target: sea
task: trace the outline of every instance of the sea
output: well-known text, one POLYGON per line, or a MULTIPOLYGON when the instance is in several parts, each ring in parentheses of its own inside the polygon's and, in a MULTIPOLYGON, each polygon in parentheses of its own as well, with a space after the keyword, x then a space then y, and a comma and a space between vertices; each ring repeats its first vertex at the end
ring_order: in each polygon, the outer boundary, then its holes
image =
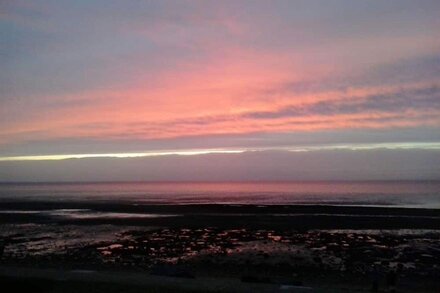
POLYGON ((179 205, 204 204, 257 205, 326 205, 402 207, 440 209, 440 181, 402 181, 332 182, 319 181, 321 182, 122 182, 86 183, 0 183, 0 203, 9 201, 50 202, 113 202, 144 205, 179 205))

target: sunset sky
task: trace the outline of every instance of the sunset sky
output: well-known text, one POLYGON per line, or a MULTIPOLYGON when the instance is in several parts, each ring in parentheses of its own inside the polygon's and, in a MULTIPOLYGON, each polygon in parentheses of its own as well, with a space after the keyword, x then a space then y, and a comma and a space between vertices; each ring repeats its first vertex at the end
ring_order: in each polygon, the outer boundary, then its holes
MULTIPOLYGON (((440 155, 440 1, 200 1, 33 1, 4 0, 0 4, 0 180, 26 180, 40 165, 50 169, 48 161, 81 157, 83 167, 100 157, 139 162, 180 160, 182 155, 210 158, 203 166, 216 165, 220 157, 226 160, 267 160, 275 166, 261 166, 259 176, 241 179, 296 179, 297 166, 278 178, 272 169, 284 160, 279 154, 297 158, 304 164, 312 164, 308 178, 344 178, 342 173, 315 174, 323 156, 338 166, 349 166, 367 156, 382 162, 394 162, 380 178, 407 179, 419 173, 421 179, 440 179, 440 168, 433 164, 440 155), (410 158, 414 167, 410 173, 400 176, 397 170, 408 167, 402 158, 410 158)), ((50 180, 56 172, 58 180, 87 179, 48 170, 43 177, 34 174, 34 180, 50 180)), ((376 179, 371 171, 357 174, 354 179, 376 179)), ((210 179, 230 171, 231 167, 226 166, 204 179, 210 179)), ((98 168, 88 179, 117 179, 121 176, 97 177, 98 168)), ((136 174, 140 169, 127 167, 126 174, 136 174)), ((165 172, 155 180, 167 179, 165 172)), ((187 161, 184 169, 194 163, 187 161)))

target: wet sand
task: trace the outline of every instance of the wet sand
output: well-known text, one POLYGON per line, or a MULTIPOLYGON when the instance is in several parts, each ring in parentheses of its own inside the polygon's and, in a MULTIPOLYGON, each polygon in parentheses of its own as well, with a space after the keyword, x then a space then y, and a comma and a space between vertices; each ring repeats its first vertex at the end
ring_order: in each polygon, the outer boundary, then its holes
MULTIPOLYGON (((278 292, 280 288, 311 287, 317 292, 339 292, 343 290, 365 292, 371 289, 373 272, 378 276, 381 290, 385 290, 386 276, 389 271, 397 271, 399 292, 437 292, 440 288, 437 281, 440 277, 440 210, 431 209, 333 206, 267 206, 235 205, 136 205, 112 203, 57 202, 2 202, 0 206, 0 233, 4 247, 0 274, 5 282, 13 282, 18 278, 12 274, 25 268, 30 269, 29 280, 46 276, 42 270, 52 269, 59 274, 70 274, 73 270, 76 277, 65 281, 80 287, 87 283, 112 283, 111 272, 124 272, 127 277, 142 280, 140 284, 128 282, 131 288, 154 288, 160 292, 174 291, 168 280, 177 280, 177 288, 188 291, 210 291, 230 292, 229 288, 242 288, 238 292, 278 292), (107 277, 94 278, 99 273, 107 277), (224 283, 223 290, 216 285, 224 283)), ((63 287, 55 277, 55 288, 63 287)), ((53 274, 46 274, 47 279, 54 281, 53 274)), ((125 281, 120 279, 119 285, 124 286, 125 281)))
POLYGON ((227 228, 263 228, 268 229, 273 228, 306 230, 311 229, 440 229, 440 209, 432 209, 359 206, 287 205, 271 205, 267 206, 255 205, 224 205, 220 204, 194 205, 146 205, 111 202, 56 202, 2 201, 0 205, 0 222, 5 223, 38 223, 88 225, 108 224, 115 225, 157 226, 202 228, 208 226, 227 228), (67 213, 67 211, 83 210, 92 212, 86 217, 81 217, 80 212, 74 215, 67 213), (127 215, 123 217, 115 216, 104 216, 108 213, 117 213, 127 215), (61 211, 65 213, 54 214, 47 211, 61 211), (145 218, 145 214, 152 215, 145 218))

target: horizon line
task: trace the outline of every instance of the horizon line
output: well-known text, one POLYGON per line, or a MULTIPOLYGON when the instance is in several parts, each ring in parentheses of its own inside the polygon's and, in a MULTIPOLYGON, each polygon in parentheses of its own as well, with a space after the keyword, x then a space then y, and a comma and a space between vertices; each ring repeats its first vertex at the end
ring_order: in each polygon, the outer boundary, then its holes
POLYGON ((75 159, 98 158, 138 158, 145 157, 168 156, 178 155, 179 156, 189 156, 213 154, 238 154, 248 152, 278 151, 297 152, 305 152, 331 150, 349 150, 353 151, 383 149, 390 150, 408 150, 412 149, 431 150, 440 150, 440 142, 398 142, 396 143, 363 143, 341 144, 332 144, 316 146, 290 146, 268 147, 253 147, 231 148, 194 149, 153 151, 133 152, 99 153, 65 154, 33 155, 9 156, 0 157, 0 162, 9 161, 36 161, 59 160, 75 159))

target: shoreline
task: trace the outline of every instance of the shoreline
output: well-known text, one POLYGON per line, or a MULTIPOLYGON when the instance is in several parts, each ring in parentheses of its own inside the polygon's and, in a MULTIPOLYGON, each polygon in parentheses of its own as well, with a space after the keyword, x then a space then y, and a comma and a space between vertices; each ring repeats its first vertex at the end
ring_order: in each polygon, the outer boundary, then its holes
POLYGON ((149 226, 202 228, 209 226, 225 228, 297 229, 302 231, 313 229, 425 229, 440 230, 440 209, 424 209, 416 208, 348 206, 312 205, 246 205, 204 204, 182 205, 146 205, 114 202, 71 202, 25 201, 0 201, 0 221, 4 224, 22 224, 26 223, 68 225, 88 225, 149 226))

